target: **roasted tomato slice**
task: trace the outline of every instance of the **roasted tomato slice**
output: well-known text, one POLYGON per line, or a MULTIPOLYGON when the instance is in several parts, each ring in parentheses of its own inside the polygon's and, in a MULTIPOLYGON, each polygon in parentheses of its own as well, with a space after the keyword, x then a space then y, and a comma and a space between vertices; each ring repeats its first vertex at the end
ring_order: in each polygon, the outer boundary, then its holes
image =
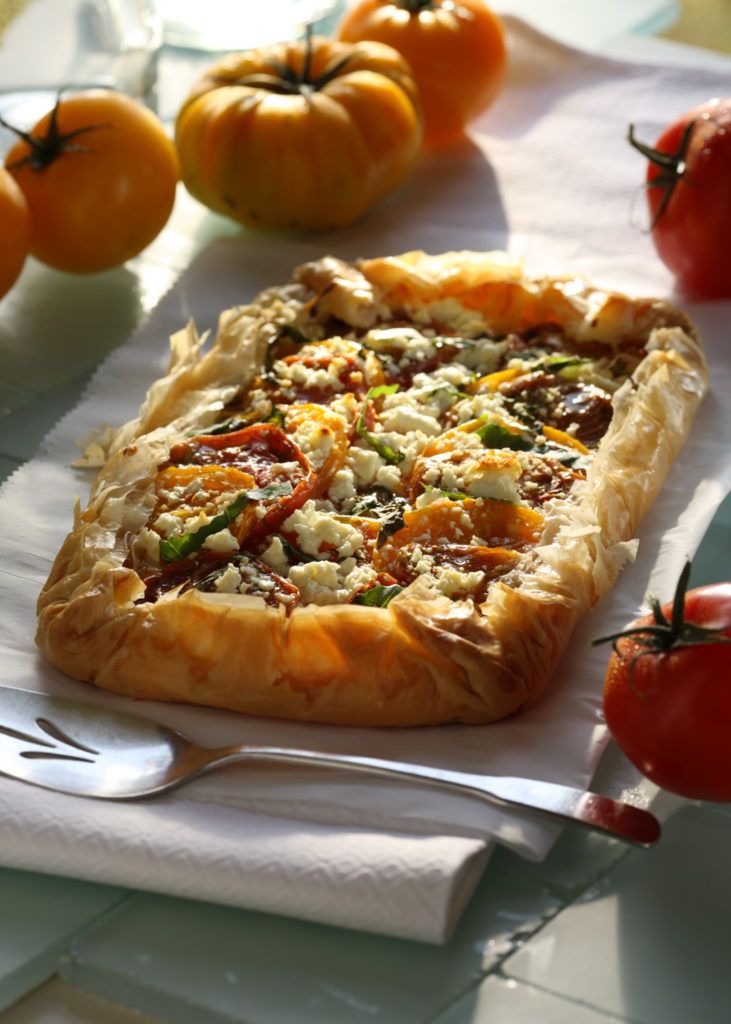
POLYGON ((310 470, 309 463, 299 448, 278 425, 271 423, 257 423, 226 434, 199 435, 174 445, 171 449, 167 465, 225 465, 234 467, 251 474, 258 486, 265 486, 276 480, 287 479, 294 483, 310 470), (285 478, 277 468, 284 463, 289 466, 285 478), (291 463, 298 463, 294 468, 291 463))
POLYGON ((358 396, 364 395, 367 390, 366 367, 362 349, 357 343, 338 340, 337 344, 325 342, 307 346, 298 352, 286 356, 280 361, 287 366, 279 385, 290 379, 292 384, 275 388, 271 398, 288 402, 326 402, 345 392, 351 392, 358 396))
POLYGON ((261 598, 272 607, 286 606, 288 612, 292 610, 299 601, 300 594, 298 588, 288 580, 283 578, 263 562, 248 554, 241 553, 221 564, 213 566, 200 566, 189 578, 181 588, 181 594, 190 589, 195 589, 205 592, 228 593, 239 593, 261 598))
POLYGON ((272 533, 280 531, 285 520, 308 500, 321 497, 328 489, 334 475, 343 464, 348 450, 348 437, 342 418, 323 407, 307 403, 290 407, 287 414, 287 428, 295 432, 306 422, 315 424, 308 436, 316 451, 325 453, 322 462, 314 469, 306 455, 288 438, 308 466, 308 474, 297 482, 291 493, 267 510, 266 514, 257 521, 247 539, 246 546, 252 550, 272 533))
POLYGON ((438 552, 437 562, 458 565, 475 559, 483 571, 489 571, 497 565, 513 559, 517 553, 528 548, 539 539, 544 517, 539 512, 503 501, 466 499, 459 502, 446 501, 432 504, 422 509, 407 511, 404 516, 404 526, 395 532, 375 551, 373 564, 378 571, 389 573, 401 581, 410 582, 416 572, 407 579, 410 556, 418 547, 423 551, 438 552), (452 551, 457 560, 452 562, 452 551))
POLYGON ((428 545, 409 543, 400 546, 388 546, 378 551, 375 561, 379 566, 388 567, 388 572, 382 572, 384 576, 390 576, 403 587, 407 586, 421 574, 416 568, 416 563, 425 556, 433 563, 434 567, 451 566, 463 573, 479 571, 485 575, 483 581, 477 589, 464 594, 454 593, 452 597, 469 596, 479 601, 483 599, 489 583, 509 570, 520 556, 519 552, 506 547, 490 547, 479 545, 428 545))
POLYGON ((541 371, 524 373, 512 380, 502 382, 496 390, 513 401, 517 415, 538 421, 563 431, 573 428, 575 436, 585 445, 597 444, 601 440, 611 421, 613 413, 611 398, 606 392, 594 385, 572 380, 565 380, 555 375, 541 371))

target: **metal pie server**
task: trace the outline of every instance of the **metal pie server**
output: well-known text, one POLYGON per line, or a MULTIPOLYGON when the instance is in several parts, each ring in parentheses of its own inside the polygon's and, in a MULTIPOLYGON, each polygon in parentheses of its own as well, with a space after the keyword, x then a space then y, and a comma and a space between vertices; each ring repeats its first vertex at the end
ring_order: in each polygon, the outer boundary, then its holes
POLYGON ((562 823, 577 824, 641 846, 651 846, 660 836, 660 824, 652 814, 635 806, 560 784, 515 777, 488 776, 377 758, 269 746, 237 745, 212 749, 198 746, 180 734, 156 722, 124 712, 107 709, 82 701, 0 686, 0 773, 50 790, 96 799, 125 800, 154 796, 223 765, 244 761, 279 763, 344 770, 393 780, 412 782, 474 798, 504 808, 520 810, 562 823))

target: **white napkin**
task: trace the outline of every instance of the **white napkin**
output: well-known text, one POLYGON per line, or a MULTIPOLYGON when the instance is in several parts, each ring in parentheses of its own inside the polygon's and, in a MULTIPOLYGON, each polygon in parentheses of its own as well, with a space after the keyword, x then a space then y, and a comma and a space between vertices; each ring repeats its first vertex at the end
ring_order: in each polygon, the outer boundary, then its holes
MULTIPOLYGON (((671 294, 672 280, 631 216, 644 177, 644 161, 624 140, 630 120, 651 141, 663 125, 690 106, 730 88, 719 73, 618 63, 566 48, 510 19, 511 74, 501 99, 477 124, 470 140, 450 151, 425 157, 408 184, 356 226, 301 242, 247 234, 213 243, 189 268, 138 333, 102 365, 82 403, 49 435, 38 457, 15 473, 1 491, 0 563, 5 607, 0 628, 0 684, 83 697, 158 718, 206 744, 248 741, 384 756, 473 771, 537 777, 584 787, 589 784, 607 737, 601 718, 601 684, 608 651, 588 648, 588 639, 620 626, 640 611, 647 588, 669 598, 685 557, 693 553, 731 482, 728 332, 730 302, 688 306, 702 331, 712 368, 713 389, 655 507, 641 526, 639 556, 612 593, 579 628, 546 697, 531 711, 494 726, 405 730, 349 729, 252 719, 214 710, 127 701, 69 681, 41 661, 33 649, 34 600, 70 522, 73 498, 87 489, 88 479, 69 468, 76 438, 102 422, 120 423, 134 414, 146 388, 167 363, 167 337, 192 315, 201 330, 214 326, 220 308, 246 300, 262 287, 287 280, 293 265, 328 251, 348 258, 406 251, 505 248, 523 257, 529 270, 584 274, 600 284, 639 294, 671 294)), ((205 899, 432 942, 446 939, 484 866, 495 836, 529 858, 543 858, 557 834, 556 828, 438 792, 326 773, 232 768, 196 782, 179 793, 141 804, 111 805, 58 796, 0 778, 0 863, 205 899)))

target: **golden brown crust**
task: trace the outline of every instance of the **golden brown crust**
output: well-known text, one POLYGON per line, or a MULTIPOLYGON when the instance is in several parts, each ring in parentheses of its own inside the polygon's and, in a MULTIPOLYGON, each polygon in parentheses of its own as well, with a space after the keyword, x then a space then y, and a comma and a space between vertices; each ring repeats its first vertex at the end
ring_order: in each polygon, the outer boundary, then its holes
POLYGON ((687 434, 708 382, 698 334, 682 312, 665 303, 602 292, 569 279, 526 279, 505 254, 448 253, 438 257, 411 253, 349 266, 331 258, 299 268, 295 284, 267 292, 249 306, 223 313, 215 343, 204 356, 191 327, 174 339, 170 374, 153 386, 137 420, 119 430, 84 515, 78 515, 39 600, 38 644, 51 661, 71 676, 137 697, 194 702, 257 714, 353 725, 412 725, 497 721, 534 702, 542 693, 578 619, 610 588, 627 556, 638 523, 651 504, 687 434), (203 593, 167 594, 155 603, 135 603, 144 589, 134 570, 123 567, 126 535, 140 529, 151 510, 154 474, 181 428, 202 423, 201 408, 224 402, 259 366, 269 337, 304 304, 324 320, 331 316, 360 327, 374 323, 385 309, 408 315, 447 302, 481 314, 497 333, 547 322, 561 323, 578 343, 627 339, 643 342, 650 352, 614 397, 614 417, 584 482, 576 484, 569 498, 553 502, 539 546, 523 557, 507 581, 494 583, 483 606, 436 595, 421 578, 383 609, 348 605, 298 607, 290 615, 245 596, 203 593))

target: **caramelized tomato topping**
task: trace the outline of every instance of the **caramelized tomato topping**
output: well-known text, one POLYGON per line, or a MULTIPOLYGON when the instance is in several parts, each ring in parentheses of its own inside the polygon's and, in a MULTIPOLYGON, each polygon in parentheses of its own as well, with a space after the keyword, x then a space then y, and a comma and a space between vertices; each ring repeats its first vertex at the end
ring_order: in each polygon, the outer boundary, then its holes
MULTIPOLYGON (((297 462, 304 472, 309 471, 309 463, 298 447, 278 425, 271 423, 258 423, 227 434, 213 435, 200 435, 175 445, 171 448, 168 462, 163 466, 176 465, 229 465, 250 473, 258 486, 267 486, 275 477, 274 467, 280 463, 297 462)), ((287 478, 296 479, 303 474, 295 472, 287 478)))
POLYGON ((513 400, 516 413, 524 415, 564 431, 571 427, 576 437, 585 444, 596 444, 605 433, 611 421, 613 410, 609 395, 594 385, 562 378, 542 371, 536 371, 531 373, 524 373, 513 380, 501 383, 497 390, 504 396, 513 400))

